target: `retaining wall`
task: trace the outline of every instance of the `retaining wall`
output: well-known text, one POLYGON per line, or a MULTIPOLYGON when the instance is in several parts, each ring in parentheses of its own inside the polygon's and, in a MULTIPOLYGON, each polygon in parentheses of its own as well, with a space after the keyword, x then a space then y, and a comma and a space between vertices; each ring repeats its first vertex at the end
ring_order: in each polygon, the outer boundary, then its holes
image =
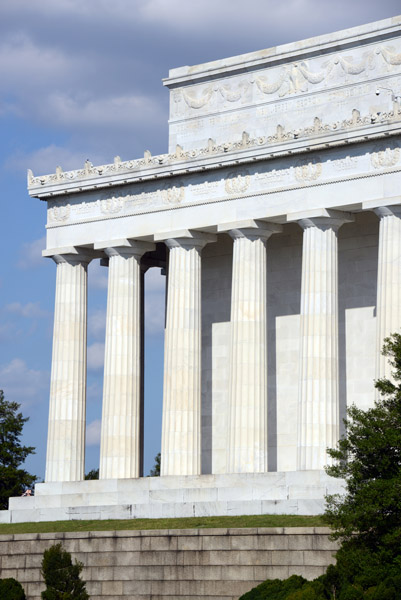
POLYGON ((333 560, 336 544, 328 540, 328 528, 249 528, 245 529, 210 529, 83 532, 36 534, 18 534, 0 535, 0 578, 14 577, 24 586, 28 600, 38 600, 44 588, 40 573, 40 566, 44 550, 59 542, 76 558, 84 564, 83 577, 86 581, 91 600, 164 600, 168 599, 215 600, 236 600, 246 591, 268 578, 285 578, 295 573, 311 579, 320 575, 333 560))

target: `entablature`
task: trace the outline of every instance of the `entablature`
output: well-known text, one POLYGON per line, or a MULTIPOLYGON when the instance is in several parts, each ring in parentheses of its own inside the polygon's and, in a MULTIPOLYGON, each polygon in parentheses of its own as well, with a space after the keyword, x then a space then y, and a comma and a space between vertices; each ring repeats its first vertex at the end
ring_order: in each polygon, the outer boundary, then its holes
POLYGON ((399 196, 401 165, 401 131, 398 136, 387 136, 381 139, 334 147, 322 145, 320 149, 301 154, 284 155, 259 161, 251 161, 247 164, 221 165, 216 168, 176 176, 132 182, 106 189, 89 189, 63 197, 48 197, 47 248, 72 245, 88 245, 101 243, 105 240, 122 238, 152 241, 172 230, 191 229, 216 233, 219 225, 241 220, 254 219, 285 223, 289 215, 303 209, 334 209, 359 212, 371 200, 380 205, 399 196))
POLYGON ((94 166, 87 160, 83 169, 64 172, 59 166, 54 174, 35 176, 28 170, 28 188, 30 196, 45 200, 57 196, 86 192, 92 190, 179 176, 185 177, 189 174, 226 167, 235 167, 242 164, 322 150, 326 148, 344 146, 397 135, 401 132, 401 106, 395 103, 391 111, 363 116, 357 110, 353 110, 350 118, 339 122, 323 123, 318 117, 308 126, 301 130, 287 131, 282 127, 277 125, 275 135, 252 138, 244 131, 239 141, 217 145, 211 138, 207 147, 185 152, 179 145, 174 153, 153 156, 147 150, 141 159, 123 161, 117 156, 111 164, 94 166))

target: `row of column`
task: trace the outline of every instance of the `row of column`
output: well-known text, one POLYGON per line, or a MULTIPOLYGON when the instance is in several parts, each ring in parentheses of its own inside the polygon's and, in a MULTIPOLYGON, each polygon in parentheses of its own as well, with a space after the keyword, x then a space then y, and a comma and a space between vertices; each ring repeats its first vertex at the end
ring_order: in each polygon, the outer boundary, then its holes
MULTIPOLYGON (((300 317, 300 356, 298 430, 298 470, 321 469, 328 461, 325 448, 335 446, 339 436, 337 231, 341 225, 354 219, 347 212, 322 210, 308 215, 293 215, 291 219, 304 228, 300 317)), ((248 221, 219 227, 218 232, 228 232, 233 239, 233 265, 231 307, 231 341, 227 472, 266 472, 267 468, 267 332, 266 240, 281 229, 280 224, 248 221)), ((207 233, 185 231, 169 237, 160 236, 169 249, 168 300, 166 318, 161 475, 195 475, 201 473, 201 251, 205 244, 215 241, 216 237, 207 233)), ((117 244, 97 245, 109 258, 109 271, 100 462, 100 478, 136 478, 140 473, 140 261, 143 254, 155 248, 151 243, 124 240, 117 244)), ((46 481, 76 481, 84 478, 87 291, 87 267, 92 255, 71 248, 70 253, 53 255, 57 268, 56 294, 46 474, 46 481)), ((388 206, 375 209, 380 219, 377 300, 377 332, 378 354, 384 338, 401 326, 401 214, 399 207, 388 206)), ((377 377, 389 374, 387 362, 378 358, 377 377)))

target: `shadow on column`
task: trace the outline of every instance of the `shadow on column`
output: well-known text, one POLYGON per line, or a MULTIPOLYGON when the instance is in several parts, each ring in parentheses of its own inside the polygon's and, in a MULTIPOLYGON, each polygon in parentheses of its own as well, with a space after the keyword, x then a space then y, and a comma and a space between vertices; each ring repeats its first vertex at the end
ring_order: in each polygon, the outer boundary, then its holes
POLYGON ((302 259, 302 231, 296 224, 286 224, 283 229, 283 233, 272 236, 267 242, 267 317, 268 339, 268 471, 296 470, 296 450, 298 387, 299 323, 302 259))
POLYGON ((355 222, 344 225, 340 228, 338 236, 339 310, 339 391, 340 437, 345 434, 344 420, 347 407, 354 403, 363 410, 373 405, 376 349, 376 320, 375 316, 377 289, 377 266, 379 222, 373 212, 355 213, 355 222))
POLYGON ((202 401, 201 450, 202 458, 201 471, 203 475, 214 472, 225 472, 225 445, 224 435, 216 432, 224 428, 224 421, 227 417, 228 403, 228 376, 226 385, 225 377, 228 366, 228 360, 225 356, 229 342, 226 338, 229 331, 231 286, 232 252, 232 240, 227 234, 220 234, 216 243, 207 245, 202 252, 202 401))

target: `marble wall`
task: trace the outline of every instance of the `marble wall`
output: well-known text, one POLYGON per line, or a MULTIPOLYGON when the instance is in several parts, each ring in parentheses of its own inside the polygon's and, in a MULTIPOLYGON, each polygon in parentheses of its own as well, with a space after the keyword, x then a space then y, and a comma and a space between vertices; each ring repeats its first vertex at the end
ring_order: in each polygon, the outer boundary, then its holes
MULTIPOLYGON (((272 236, 267 243, 268 337, 268 423, 269 471, 296 471, 298 387, 302 242, 302 230, 296 223, 283 226, 283 232, 272 236)), ((339 230, 338 251, 339 286, 339 368, 340 422, 345 415, 346 407, 354 403, 362 409, 372 405, 374 397, 376 327, 375 314, 379 222, 373 211, 355 214, 355 222, 343 225, 339 230)), ((206 245, 202 254, 202 442, 202 473, 226 473, 227 428, 228 422, 232 239, 223 234, 219 236, 217 243, 206 245)))

